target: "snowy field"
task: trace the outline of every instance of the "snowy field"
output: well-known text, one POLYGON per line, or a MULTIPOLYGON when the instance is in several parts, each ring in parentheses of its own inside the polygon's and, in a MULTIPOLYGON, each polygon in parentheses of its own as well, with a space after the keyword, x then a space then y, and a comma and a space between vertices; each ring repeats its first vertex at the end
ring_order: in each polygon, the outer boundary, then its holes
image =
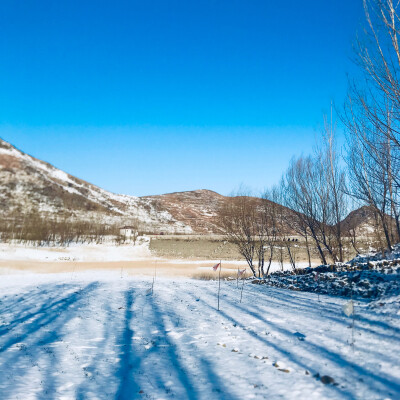
POLYGON ((153 295, 148 294, 152 279, 148 277, 121 277, 117 273, 89 271, 76 274, 40 274, 2 275, 0 285, 0 399, 304 399, 400 399, 400 316, 397 308, 378 307, 379 311, 357 301, 354 350, 348 343, 352 341, 351 319, 344 316, 342 309, 345 299, 312 294, 249 284, 245 285, 242 304, 236 282, 221 282, 221 312, 216 310, 217 282, 162 278, 156 280, 153 295))
POLYGON ((32 261, 55 262, 65 261, 82 262, 98 262, 121 261, 139 260, 148 259, 151 255, 149 248, 148 241, 142 241, 136 245, 131 244, 125 245, 117 245, 108 243, 104 244, 81 244, 72 243, 67 247, 53 246, 38 246, 22 244, 16 244, 0 243, 0 259, 8 261, 32 261))

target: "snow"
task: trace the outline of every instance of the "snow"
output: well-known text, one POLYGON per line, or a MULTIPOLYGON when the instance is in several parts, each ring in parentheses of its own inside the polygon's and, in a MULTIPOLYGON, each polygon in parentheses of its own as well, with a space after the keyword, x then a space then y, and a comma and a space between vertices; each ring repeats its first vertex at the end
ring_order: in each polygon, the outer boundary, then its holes
POLYGON ((221 311, 216 311, 218 282, 181 279, 157 278, 153 295, 146 295, 152 281, 151 277, 120 277, 118 273, 90 271, 76 274, 45 274, 3 275, 0 284, 0 399, 137 399, 301 399, 395 399, 400 397, 400 366, 398 360, 400 348, 400 317, 396 309, 378 313, 365 302, 355 301, 355 347, 351 346, 351 320, 341 312, 346 299, 328 296, 297 292, 245 283, 242 304, 236 282, 221 282, 221 311))
POLYGON ((89 244, 73 243, 67 247, 41 247, 19 244, 10 244, 0 243, 0 259, 14 261, 73 261, 92 262, 123 261, 133 261, 147 259, 151 256, 149 248, 148 241, 139 239, 137 245, 129 244, 120 245, 104 244, 89 244))

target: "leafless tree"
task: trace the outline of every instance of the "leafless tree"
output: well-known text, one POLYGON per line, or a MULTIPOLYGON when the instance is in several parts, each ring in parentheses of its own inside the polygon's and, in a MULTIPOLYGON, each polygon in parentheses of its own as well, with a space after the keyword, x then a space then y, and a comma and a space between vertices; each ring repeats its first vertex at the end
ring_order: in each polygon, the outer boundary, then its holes
MULTIPOLYGON (((292 160, 286 173, 283 178, 282 188, 284 205, 294 211, 293 226, 298 234, 302 235, 308 242, 308 237, 312 237, 322 263, 326 265, 328 256, 335 262, 344 260, 343 245, 343 233, 341 227, 341 222, 347 211, 347 206, 345 184, 345 174, 339 164, 339 158, 337 154, 334 139, 334 128, 326 123, 322 141, 313 156, 301 157, 292 160)), ((308 249, 309 259, 310 263, 310 254, 308 249)))
POLYGON ((254 259, 256 255, 257 237, 256 210, 253 199, 250 196, 240 193, 240 195, 229 197, 226 200, 219 211, 219 220, 221 228, 222 229, 227 240, 237 246, 239 252, 245 259, 254 276, 256 276, 256 266, 254 263, 254 259))
POLYGON ((266 191, 263 196, 263 203, 262 201, 263 208, 262 213, 265 219, 264 228, 266 239, 266 245, 263 253, 268 253, 268 257, 265 275, 269 275, 270 268, 274 257, 277 244, 282 233, 282 207, 280 204, 280 193, 279 188, 275 186, 271 189, 266 191))
POLYGON ((264 226, 267 238, 268 264, 266 268, 266 275, 269 275, 270 268, 277 249, 278 249, 277 257, 283 269, 283 260, 284 254, 283 250, 285 247, 291 266, 294 271, 296 268, 296 263, 293 251, 292 243, 284 238, 293 230, 293 225, 295 216, 293 212, 282 205, 283 201, 281 187, 277 185, 264 192, 263 213, 266 219, 264 226))
POLYGON ((353 196, 373 208, 384 234, 387 248, 391 250, 393 242, 398 242, 400 238, 399 206, 400 178, 400 84, 399 80, 400 64, 399 35, 399 3, 391 0, 363 0, 366 19, 366 26, 362 36, 356 43, 356 60, 363 73, 363 78, 350 84, 349 93, 345 108, 343 119, 347 129, 348 143, 347 161, 349 166, 350 189, 353 196))
POLYGON ((331 110, 331 117, 329 122, 326 117, 324 123, 324 129, 322 133, 322 139, 315 157, 318 162, 317 173, 318 177, 323 179, 317 185, 317 192, 321 193, 317 203, 317 209, 321 210, 322 214, 317 218, 322 223, 319 228, 324 245, 333 260, 343 262, 344 258, 343 241, 344 235, 341 222, 348 213, 348 201, 344 168, 340 167, 340 161, 335 140, 335 131, 331 110))
POLYGON ((368 131, 364 123, 362 127, 357 123, 354 115, 353 124, 348 123, 348 136, 347 157, 349 186, 350 194, 355 198, 373 208, 378 215, 385 237, 388 249, 392 250, 392 241, 390 235, 388 212, 390 212, 390 193, 388 176, 385 162, 380 158, 379 154, 385 154, 377 148, 381 146, 376 140, 372 141, 367 136, 368 131))
POLYGON ((317 206, 317 200, 321 195, 316 193, 316 182, 317 180, 315 162, 310 155, 307 157, 301 157, 297 159, 292 159, 284 177, 282 183, 283 199, 284 205, 293 211, 293 226, 300 235, 303 232, 308 232, 313 239, 323 264, 327 263, 323 249, 323 245, 318 234, 320 222, 317 219, 318 215, 317 206))
POLYGON ((278 203, 279 190, 274 187, 271 191, 267 191, 265 195, 261 197, 251 197, 248 192, 240 192, 234 196, 227 198, 220 211, 220 224, 227 240, 236 245, 240 253, 246 260, 254 276, 263 277, 269 274, 270 268, 274 257, 277 244, 280 243, 283 233, 282 211, 283 207, 278 203))

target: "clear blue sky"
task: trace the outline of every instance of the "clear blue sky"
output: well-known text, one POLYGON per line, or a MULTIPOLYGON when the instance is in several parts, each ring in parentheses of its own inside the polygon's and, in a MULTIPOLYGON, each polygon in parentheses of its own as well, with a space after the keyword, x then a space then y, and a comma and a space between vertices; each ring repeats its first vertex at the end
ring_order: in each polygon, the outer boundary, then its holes
POLYGON ((352 44, 363 20, 362 0, 268 0, 150 1, 1 0, 0 8, 0 136, 26 152, 45 160, 70 173, 114 192, 141 195, 205 188, 227 194, 242 183, 258 191, 278 181, 292 155, 310 152, 331 101, 341 104, 345 97, 348 73, 352 71, 352 44))

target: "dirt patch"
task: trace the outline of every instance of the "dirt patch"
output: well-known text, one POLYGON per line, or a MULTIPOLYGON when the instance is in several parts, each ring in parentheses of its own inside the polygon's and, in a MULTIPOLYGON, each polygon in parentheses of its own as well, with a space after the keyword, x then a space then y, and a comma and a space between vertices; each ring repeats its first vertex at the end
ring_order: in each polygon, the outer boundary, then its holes
MULTIPOLYGON (((192 277, 199 277, 207 275, 211 279, 218 277, 218 272, 213 272, 212 267, 213 263, 208 261, 192 263, 190 261, 186 262, 182 262, 170 260, 164 260, 148 259, 150 260, 130 261, 98 262, 84 262, 62 261, 53 262, 33 261, 0 261, 0 274, 22 272, 47 273, 70 273, 73 277, 76 273, 92 270, 104 270, 113 271, 119 275, 143 275, 152 276, 156 273, 157 276, 164 276, 169 277, 173 276, 192 277)), ((223 277, 236 276, 237 269, 243 267, 243 263, 238 262, 223 265, 223 277)))

